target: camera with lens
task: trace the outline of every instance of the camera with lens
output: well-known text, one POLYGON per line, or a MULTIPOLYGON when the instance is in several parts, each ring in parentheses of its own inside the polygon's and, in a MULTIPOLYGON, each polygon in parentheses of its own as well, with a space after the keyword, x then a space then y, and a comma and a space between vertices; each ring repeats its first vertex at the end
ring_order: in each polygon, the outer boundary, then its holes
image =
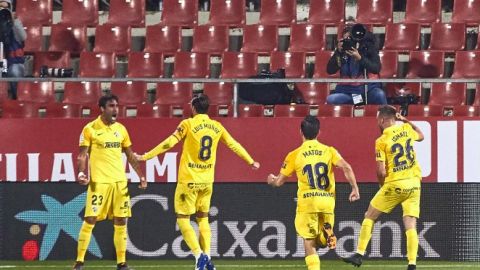
POLYGON ((366 27, 362 24, 354 24, 354 25, 345 29, 345 31, 350 33, 351 34, 347 37, 341 40, 343 42, 342 46, 342 50, 345 51, 352 50, 352 48, 357 48, 359 43, 361 43, 361 42, 365 36, 366 32, 366 27))
POLYGON ((40 69, 40 77, 72 77, 73 75, 73 69, 69 68, 51 68, 47 66, 42 66, 40 69))

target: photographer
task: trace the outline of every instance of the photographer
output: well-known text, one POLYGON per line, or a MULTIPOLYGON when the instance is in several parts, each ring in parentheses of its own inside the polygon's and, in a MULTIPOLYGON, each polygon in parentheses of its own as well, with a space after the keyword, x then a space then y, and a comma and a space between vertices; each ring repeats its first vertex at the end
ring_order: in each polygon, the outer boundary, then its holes
MULTIPOLYGON (((0 0, 0 41, 3 42, 4 50, 4 56, 7 62, 7 77, 24 77, 25 68, 24 67, 24 42, 27 36, 22 23, 15 15, 12 11, 12 0, 0 0)), ((11 82, 10 86, 9 94, 12 99, 17 99, 17 82, 11 82)))
MULTIPOLYGON (((360 79, 367 78, 377 78, 381 68, 381 65, 375 38, 371 32, 368 32, 364 26, 360 24, 353 24, 355 25, 346 26, 342 34, 343 39, 338 42, 337 48, 327 64, 327 74, 334 74, 340 70, 340 78, 356 78, 360 79)), ((339 104, 365 104, 365 83, 339 83, 333 92, 327 98, 327 103, 336 105, 339 104)), ((381 83, 367 83, 367 100, 368 104, 387 104, 385 93, 381 88, 381 83)))

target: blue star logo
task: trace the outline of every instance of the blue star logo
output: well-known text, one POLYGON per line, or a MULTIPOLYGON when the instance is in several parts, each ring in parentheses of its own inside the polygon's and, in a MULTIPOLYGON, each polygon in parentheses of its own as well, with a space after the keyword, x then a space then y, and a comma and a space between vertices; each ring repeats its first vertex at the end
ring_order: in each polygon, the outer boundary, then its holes
MULTIPOLYGON (((82 219, 79 215, 83 208, 86 196, 85 192, 64 204, 61 203, 54 198, 47 195, 42 195, 41 198, 46 211, 32 210, 20 212, 15 217, 16 219, 27 222, 37 224, 42 224, 46 225, 40 250, 39 260, 44 260, 47 258, 58 239, 60 232, 63 231, 68 235, 78 242, 78 236, 82 223, 82 219)), ((102 254, 94 236, 92 236, 88 249, 92 254, 102 259, 102 254)))

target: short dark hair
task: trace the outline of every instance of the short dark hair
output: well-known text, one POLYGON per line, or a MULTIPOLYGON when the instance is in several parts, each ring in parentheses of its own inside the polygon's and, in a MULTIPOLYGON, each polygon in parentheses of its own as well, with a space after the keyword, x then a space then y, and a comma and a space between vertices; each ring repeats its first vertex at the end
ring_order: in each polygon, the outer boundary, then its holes
POLYGON ((108 94, 106 95, 105 95, 100 98, 98 103, 99 107, 103 107, 105 110, 107 102, 110 101, 114 100, 117 101, 118 104, 119 100, 117 96, 112 94, 108 94))
POLYGON ((203 94, 198 94, 192 99, 191 103, 192 105, 195 109, 196 113, 202 114, 206 114, 208 112, 209 104, 209 99, 207 95, 203 94))
POLYGON ((316 138, 319 132, 320 126, 320 122, 318 118, 314 116, 308 115, 303 120, 301 124, 301 130, 304 137, 309 140, 314 139, 316 138))
POLYGON ((395 118, 397 112, 395 107, 394 107, 390 105, 383 105, 378 108, 378 115, 379 117, 390 118, 395 118))

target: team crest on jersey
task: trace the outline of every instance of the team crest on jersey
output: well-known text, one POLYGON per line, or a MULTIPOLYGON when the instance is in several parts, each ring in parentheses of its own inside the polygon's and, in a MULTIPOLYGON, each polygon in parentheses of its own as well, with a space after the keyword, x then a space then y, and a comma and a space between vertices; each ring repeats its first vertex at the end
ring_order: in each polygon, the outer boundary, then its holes
POLYGON ((115 137, 119 138, 120 136, 120 134, 116 131, 115 130, 114 135, 115 137))

